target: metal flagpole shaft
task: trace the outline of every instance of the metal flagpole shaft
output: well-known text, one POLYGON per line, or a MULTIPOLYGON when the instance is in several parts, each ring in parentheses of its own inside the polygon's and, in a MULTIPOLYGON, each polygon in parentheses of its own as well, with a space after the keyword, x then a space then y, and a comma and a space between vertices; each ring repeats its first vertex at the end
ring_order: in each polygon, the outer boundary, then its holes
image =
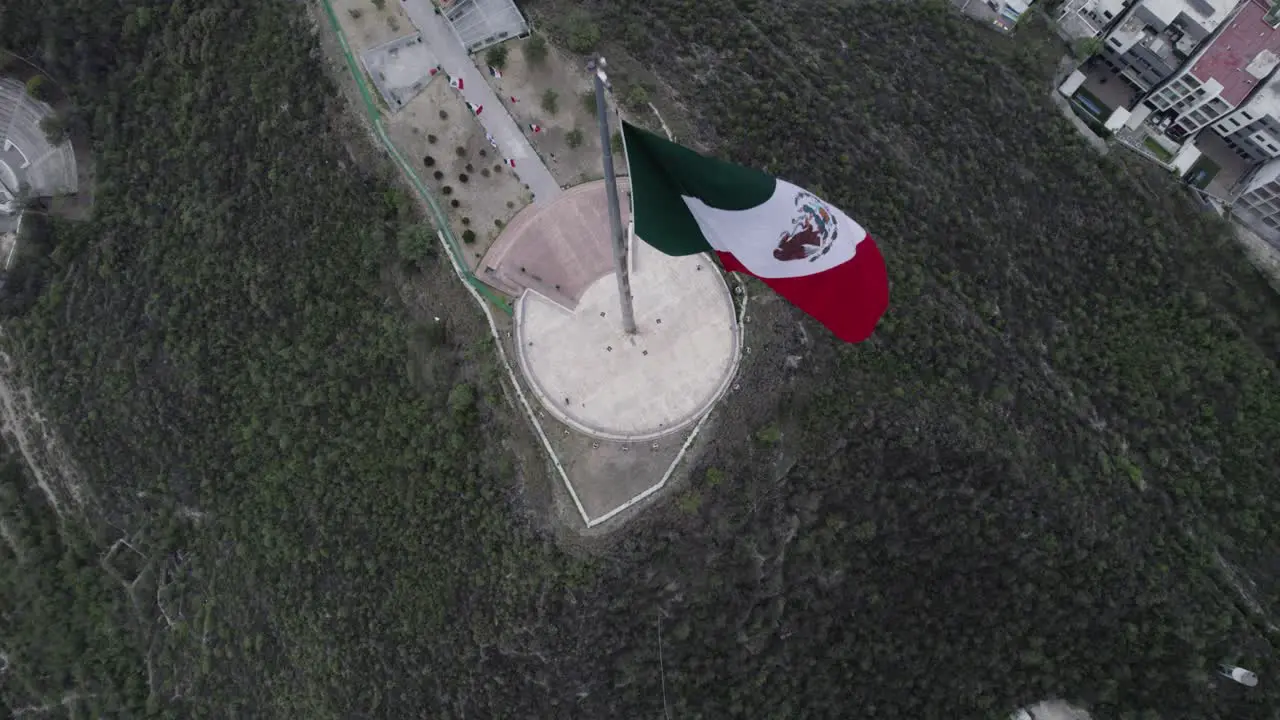
POLYGON ((610 222, 615 268, 619 289, 623 328, 626 333, 633 334, 637 332, 634 316, 627 260, 627 252, 625 232, 622 226, 615 171, 613 163, 605 90, 606 78, 604 57, 596 60, 594 84, 602 147, 603 165, 608 201, 610 222))

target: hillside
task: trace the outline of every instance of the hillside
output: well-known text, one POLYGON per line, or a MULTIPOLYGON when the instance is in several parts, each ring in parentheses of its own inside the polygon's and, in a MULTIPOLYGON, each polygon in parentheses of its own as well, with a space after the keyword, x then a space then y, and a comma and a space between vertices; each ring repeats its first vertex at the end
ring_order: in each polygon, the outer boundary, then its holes
POLYGON ((1046 100, 1060 48, 1043 27, 1000 38, 934 4, 658 0, 530 1, 526 10, 566 45, 595 27, 625 83, 623 54, 670 85, 653 91, 683 139, 818 189, 879 236, 893 282, 893 307, 871 343, 841 347, 758 287, 749 329, 751 360, 687 491, 604 543, 586 544, 546 521, 547 473, 517 452, 525 429, 508 408, 481 317, 431 247, 427 229, 327 77, 312 16, 298 2, 13 0, 0 6, 0 44, 40 61, 80 104, 71 131, 94 139, 96 217, 81 225, 56 220, 20 268, 22 293, 0 298, 6 341, 94 489, 94 507, 60 521, 16 463, 0 465, 5 541, 0 544, 0 708, 65 707, 84 716, 356 718, 757 717, 989 718, 1052 695, 1089 705, 1095 717, 1262 717, 1280 702, 1266 613, 1280 603, 1280 492, 1271 481, 1280 462, 1280 302, 1214 218, 1196 213, 1166 178, 1086 148, 1046 100), (1265 679, 1247 694, 1213 679, 1218 662, 1239 661, 1265 679), (1257 611, 1232 588, 1229 567, 1256 581, 1257 611), (449 323, 445 333, 430 329, 415 292, 449 323))

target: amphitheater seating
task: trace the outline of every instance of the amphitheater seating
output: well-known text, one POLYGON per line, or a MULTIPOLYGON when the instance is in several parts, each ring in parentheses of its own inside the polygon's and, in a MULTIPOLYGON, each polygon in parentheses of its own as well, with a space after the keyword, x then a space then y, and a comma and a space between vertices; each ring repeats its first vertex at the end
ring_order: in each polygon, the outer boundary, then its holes
POLYGON ((76 162, 70 141, 55 146, 49 143, 40 127, 40 120, 54 112, 47 104, 29 97, 23 84, 10 78, 0 78, 0 148, 10 141, 28 161, 27 167, 12 168, 22 182, 28 185, 34 195, 47 196, 76 193, 78 182, 76 162))

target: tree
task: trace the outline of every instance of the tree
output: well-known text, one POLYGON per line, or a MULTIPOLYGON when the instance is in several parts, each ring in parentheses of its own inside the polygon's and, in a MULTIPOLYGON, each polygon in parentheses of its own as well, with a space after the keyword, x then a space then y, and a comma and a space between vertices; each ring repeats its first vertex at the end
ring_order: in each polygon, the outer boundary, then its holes
POLYGON ((1101 52, 1103 45, 1103 41, 1099 38, 1084 38, 1077 41, 1074 48, 1075 54, 1077 58, 1083 60, 1094 56, 1101 52))
POLYGON ((584 132, 579 128, 575 128, 567 133, 565 137, 566 144, 573 149, 580 147, 584 143, 585 137, 584 132))
POLYGON ((551 114, 558 113, 558 94, 553 88, 548 88, 541 97, 541 106, 543 110, 551 114))
POLYGON ((639 84, 633 84, 628 89, 623 98, 623 104, 632 107, 636 107, 646 105, 649 101, 649 95, 647 89, 643 86, 639 84))
POLYGON ((41 119, 39 125, 46 138, 50 144, 57 145, 67 139, 68 133, 68 129, 64 120, 61 115, 55 114, 50 114, 41 119))
POLYGON ((508 46, 504 43, 492 46, 486 51, 485 60, 488 65, 500 69, 505 68, 508 57, 508 46))
POLYGON ((436 253, 436 243, 434 233, 428 224, 417 224, 404 227, 399 233, 397 247, 401 259, 419 267, 424 267, 428 261, 434 258, 436 253))
POLYGON ((548 48, 547 43, 544 37, 540 35, 534 34, 529 37, 525 43, 523 52, 526 62, 531 66, 540 66, 544 64, 548 55, 548 48))

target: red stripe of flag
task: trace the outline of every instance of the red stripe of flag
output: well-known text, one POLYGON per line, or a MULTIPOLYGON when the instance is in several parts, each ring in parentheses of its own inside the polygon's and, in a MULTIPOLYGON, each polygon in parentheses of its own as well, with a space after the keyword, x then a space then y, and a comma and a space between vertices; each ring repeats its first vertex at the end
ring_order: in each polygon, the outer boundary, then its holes
MULTIPOLYGON (((883 258, 873 238, 869 234, 857 245, 856 254, 852 259, 829 270, 812 275, 784 278, 760 278, 766 285, 830 329, 837 337, 847 342, 861 342, 870 336, 889 303, 888 279, 883 258)), ((752 275, 733 254, 718 250, 717 254, 726 270, 752 275)))

